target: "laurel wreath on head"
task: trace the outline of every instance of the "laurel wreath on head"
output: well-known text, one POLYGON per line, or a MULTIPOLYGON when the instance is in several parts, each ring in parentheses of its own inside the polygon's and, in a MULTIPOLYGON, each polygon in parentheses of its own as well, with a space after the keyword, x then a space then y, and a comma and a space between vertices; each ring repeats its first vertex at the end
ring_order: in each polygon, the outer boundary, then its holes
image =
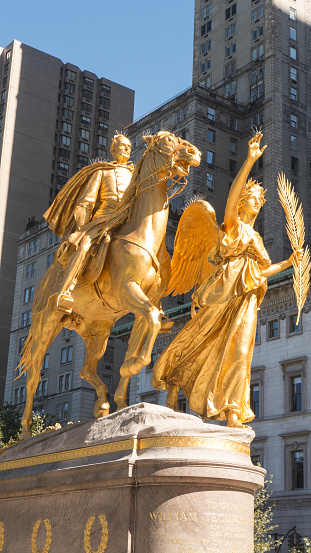
POLYGON ((0 522, 0 552, 2 551, 4 543, 4 526, 2 522, 0 522))
POLYGON ((96 552, 92 549, 90 536, 92 527, 96 517, 92 515, 87 521, 84 533, 84 545, 85 553, 103 553, 107 547, 108 537, 108 523, 106 518, 103 514, 98 516, 98 517, 102 527, 102 534, 99 546, 96 552))
POLYGON ((48 553, 50 549, 52 540, 52 529, 50 521, 48 519, 44 519, 44 523, 46 531, 46 538, 44 547, 42 551, 43 552, 38 552, 37 540, 37 536, 39 529, 40 525, 42 521, 40 518, 35 524, 33 528, 31 540, 31 553, 44 553, 48 553))

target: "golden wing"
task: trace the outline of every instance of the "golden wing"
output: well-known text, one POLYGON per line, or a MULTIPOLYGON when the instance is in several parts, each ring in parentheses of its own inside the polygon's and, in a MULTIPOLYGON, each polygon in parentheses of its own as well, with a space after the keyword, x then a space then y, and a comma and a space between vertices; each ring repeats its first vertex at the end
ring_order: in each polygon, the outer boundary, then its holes
POLYGON ((188 292, 197 284, 201 285, 208 277, 214 268, 208 262, 208 255, 217 242, 219 235, 219 230, 214 209, 207 201, 199 200, 191 203, 181 216, 174 243, 174 251, 171 266, 171 278, 165 295, 172 293, 172 295, 181 294, 188 292))

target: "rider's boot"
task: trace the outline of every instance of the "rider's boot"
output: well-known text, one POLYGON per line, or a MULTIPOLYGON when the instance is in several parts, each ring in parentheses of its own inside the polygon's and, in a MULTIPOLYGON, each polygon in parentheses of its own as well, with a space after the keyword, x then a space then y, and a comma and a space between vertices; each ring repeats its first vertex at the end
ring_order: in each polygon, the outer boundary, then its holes
POLYGON ((89 239, 84 239, 81 244, 70 260, 66 270, 62 288, 59 295, 57 299, 57 303, 55 311, 59 315, 69 315, 72 313, 74 300, 71 294, 75 287, 87 252, 89 248, 89 239))

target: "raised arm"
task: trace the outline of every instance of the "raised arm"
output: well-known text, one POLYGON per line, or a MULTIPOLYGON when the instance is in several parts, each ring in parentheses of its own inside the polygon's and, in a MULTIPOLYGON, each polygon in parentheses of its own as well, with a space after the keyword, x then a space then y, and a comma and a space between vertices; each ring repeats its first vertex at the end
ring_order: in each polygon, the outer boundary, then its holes
POLYGON ((262 271, 262 275, 266 278, 274 275, 292 266, 295 259, 296 257, 297 262, 301 261, 303 256, 303 250, 301 249, 302 250, 297 250, 291 254, 291 255, 288 259, 278 263, 271 265, 269 268, 262 271))
POLYGON ((262 133, 259 133, 249 141, 248 154, 246 160, 235 178, 231 186, 228 197, 226 207, 224 221, 225 232, 230 235, 238 220, 238 203, 243 189, 246 183, 249 174, 254 164, 262 155, 266 147, 264 145, 260 150, 260 141, 262 137, 262 133))

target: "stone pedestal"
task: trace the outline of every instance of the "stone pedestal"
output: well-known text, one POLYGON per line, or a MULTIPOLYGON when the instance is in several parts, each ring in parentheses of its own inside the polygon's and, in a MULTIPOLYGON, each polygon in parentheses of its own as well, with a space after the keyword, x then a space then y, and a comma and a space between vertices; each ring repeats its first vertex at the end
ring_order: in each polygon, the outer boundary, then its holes
POLYGON ((150 553, 251 553, 253 549, 253 492, 263 485, 264 469, 252 465, 249 455, 249 445, 255 434, 250 430, 231 429, 213 424, 206 424, 194 416, 178 413, 163 407, 143 403, 128 408, 104 418, 80 423, 36 437, 0 453, 0 552, 9 553, 150 553))

